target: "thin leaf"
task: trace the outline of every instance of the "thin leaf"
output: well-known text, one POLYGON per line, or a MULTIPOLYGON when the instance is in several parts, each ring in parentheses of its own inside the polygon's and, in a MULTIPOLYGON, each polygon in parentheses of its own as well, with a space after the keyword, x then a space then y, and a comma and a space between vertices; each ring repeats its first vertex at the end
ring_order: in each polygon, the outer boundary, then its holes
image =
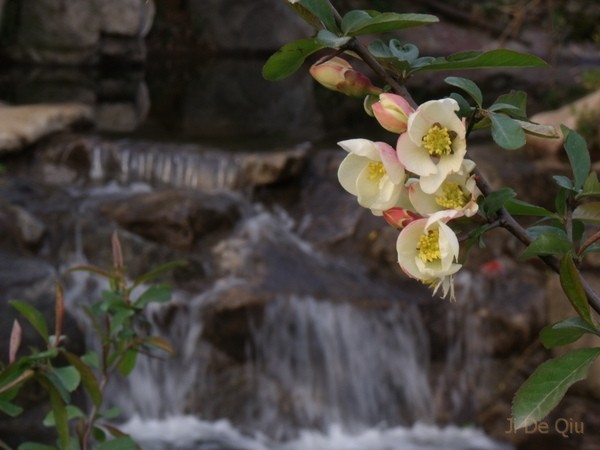
POLYGON ((134 307, 141 309, 145 307, 150 303, 159 302, 157 303, 162 303, 170 301, 172 294, 172 290, 170 286, 166 285, 160 285, 156 286, 152 286, 140 295, 134 303, 134 307))
POLYGON ((160 337, 154 336, 155 337, 150 337, 145 339, 144 342, 146 344, 160 349, 170 354, 174 353, 173 352, 173 348, 171 344, 166 340, 160 337))
POLYGON ((136 350, 127 350, 123 356, 123 357, 119 363, 118 368, 119 372, 124 376, 128 376, 132 372, 135 367, 137 359, 138 353, 136 350))
POLYGON ((11 417, 16 417, 22 413, 23 412, 23 408, 8 401, 2 400, 0 400, 0 412, 2 412, 7 415, 11 417))
POLYGON ((525 145, 525 134, 518 122, 511 118, 503 114, 493 113, 494 112, 488 114, 491 121, 491 132, 494 142, 501 147, 508 150, 512 150, 517 149, 525 145))
POLYGON ((547 361, 540 365, 535 371, 523 384, 515 394, 512 411, 516 429, 523 428, 545 418, 561 400, 570 386, 586 377, 591 364, 600 353, 600 348, 583 348, 547 361))
POLYGON ((326 28, 330 31, 334 32, 338 31, 338 29, 333 12, 331 5, 328 0, 300 0, 296 3, 299 4, 305 8, 312 14, 321 21, 326 28))
POLYGON ((19 450, 58 450, 54 447, 40 444, 32 442, 27 442, 22 444, 16 449, 19 450))
POLYGON ((520 255, 520 259, 526 259, 542 255, 562 255, 572 250, 572 244, 565 235, 555 234, 548 234, 540 234, 520 255))
POLYGON ((346 35, 351 36, 355 36, 367 34, 379 34, 413 27, 429 25, 440 21, 436 16, 426 14, 418 14, 410 13, 406 14, 390 13, 380 13, 375 11, 353 10, 344 15, 341 24, 342 32, 346 35))
POLYGON ((56 285, 55 318, 55 334, 54 347, 57 347, 60 343, 63 327, 65 310, 64 303, 64 298, 63 291, 61 286, 58 282, 56 285))
POLYGON ((459 77, 448 77, 444 79, 446 83, 459 88, 466 92, 475 102, 480 108, 483 102, 483 98, 482 93, 479 87, 472 81, 468 79, 459 77))
MULTIPOLYGON (((558 132, 555 127, 551 125, 547 125, 539 124, 522 120, 514 119, 520 126, 524 131, 527 134, 538 137, 552 139, 556 139, 560 137, 558 132)), ((508 115, 512 116, 511 112, 507 112, 508 115)))
POLYGON ((562 132, 565 137, 564 147, 568 157, 574 177, 574 187, 576 191, 579 191, 582 187, 591 169, 591 162, 589 152, 584 138, 576 132, 563 125, 561 128, 562 132))
POLYGON ((128 436, 123 436, 103 443, 97 447, 97 450, 135 450, 137 447, 136 443, 128 436))
POLYGON ((68 352, 64 352, 65 357, 72 366, 76 368, 80 376, 82 385, 88 394, 94 406, 99 407, 102 400, 102 396, 98 381, 94 373, 88 364, 82 361, 83 357, 80 359, 77 355, 68 352))
POLYGON ((13 325, 11 331, 9 343, 9 364, 15 363, 16 359, 17 353, 20 347, 22 339, 22 329, 17 319, 13 320, 13 325))
POLYGON ((434 71, 456 69, 476 69, 485 68, 508 67, 518 68, 521 67, 540 67, 548 65, 543 60, 533 55, 527 54, 505 49, 497 49, 489 51, 468 51, 456 53, 450 56, 437 58, 428 65, 416 69, 412 72, 434 71))
POLYGON ((510 198, 512 199, 507 200, 504 205, 509 213, 513 215, 519 215, 541 217, 550 217, 554 216, 554 213, 542 207, 535 205, 530 204, 521 200, 514 198, 510 198))
POLYGON ((481 204, 481 209, 483 213, 487 217, 491 217, 495 215, 507 202, 516 196, 516 193, 510 188, 501 188, 491 193, 484 198, 481 204))
POLYGON ((571 255, 567 254, 561 259, 559 271, 560 282, 563 289, 568 298, 578 315, 587 323, 593 327, 597 327, 591 315, 587 296, 581 282, 581 279, 571 255))
POLYGON ((600 202, 589 202, 580 205, 576 207, 573 213, 572 218, 580 220, 587 222, 600 223, 600 202))
POLYGON ((20 312, 34 328, 47 344, 49 337, 46 321, 42 314, 39 311, 29 304, 25 302, 17 300, 12 300, 8 302, 8 303, 20 312))
POLYGON ((134 280, 132 287, 132 289, 136 287, 141 284, 145 283, 158 276, 164 273, 181 267, 185 267, 189 262, 182 260, 176 260, 161 265, 157 267, 151 271, 144 274, 134 280))
POLYGON ((557 185, 568 190, 574 190, 574 188, 573 181, 569 178, 565 176, 556 175, 552 177, 554 181, 555 181, 557 185))
POLYGON ((113 275, 107 271, 101 268, 93 266, 81 265, 77 266, 75 266, 67 270, 67 272, 80 271, 89 272, 100 276, 107 279, 112 279, 113 275))
POLYGON ((54 415, 55 423, 55 428, 58 434, 59 447, 63 450, 68 449, 70 440, 66 405, 62 393, 56 388, 57 384, 46 373, 46 378, 40 376, 39 381, 48 393, 54 415))
POLYGON ((264 78, 268 80, 274 81, 283 79, 291 75, 301 67, 307 57, 319 50, 326 47, 315 38, 308 38, 302 39, 286 44, 269 58, 263 67, 262 73, 264 78))
POLYGON ((576 341, 585 334, 589 334, 600 335, 600 331, 597 327, 592 327, 578 316, 575 316, 547 326, 542 329, 540 333, 540 339, 545 348, 549 349, 564 345, 566 345, 576 341))

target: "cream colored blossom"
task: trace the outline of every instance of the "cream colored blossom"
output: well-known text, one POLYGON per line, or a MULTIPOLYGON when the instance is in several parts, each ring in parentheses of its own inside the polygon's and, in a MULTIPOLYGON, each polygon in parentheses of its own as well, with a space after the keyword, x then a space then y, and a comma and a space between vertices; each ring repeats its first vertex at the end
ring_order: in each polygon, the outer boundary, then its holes
POLYGON ((338 178, 343 188, 350 193, 356 196, 359 204, 364 207, 368 208, 376 215, 382 215, 383 211, 401 204, 403 197, 407 203, 407 193, 404 185, 405 177, 405 170, 399 162, 395 150, 388 144, 381 142, 375 142, 365 139, 352 139, 337 143, 348 153, 338 168, 338 178))
POLYGON ((426 102, 419 106, 414 113, 409 116, 407 124, 407 131, 400 136, 397 143, 397 151, 399 160, 407 170, 419 176, 419 183, 423 191, 432 194, 438 189, 449 174, 459 171, 466 153, 465 124, 456 114, 459 108, 458 103, 451 98, 426 102))
POLYGON ((437 212, 445 210, 453 210, 457 212, 452 217, 458 217, 463 216, 470 217, 476 214, 478 210, 477 200, 481 193, 476 184, 475 177, 471 173, 475 166, 473 162, 469 160, 464 160, 460 171, 449 174, 435 192, 429 193, 424 192, 418 180, 412 179, 407 182, 409 198, 417 213, 424 216, 429 216, 437 212))
POLYGON ((419 219, 411 222, 400 232, 397 242, 398 261, 403 271, 409 276, 431 286, 434 294, 441 286, 443 298, 450 294, 450 299, 454 300, 453 276, 462 266, 457 263, 459 252, 459 244, 458 239, 452 229, 443 221, 448 217, 442 212, 434 214, 430 218, 419 219))

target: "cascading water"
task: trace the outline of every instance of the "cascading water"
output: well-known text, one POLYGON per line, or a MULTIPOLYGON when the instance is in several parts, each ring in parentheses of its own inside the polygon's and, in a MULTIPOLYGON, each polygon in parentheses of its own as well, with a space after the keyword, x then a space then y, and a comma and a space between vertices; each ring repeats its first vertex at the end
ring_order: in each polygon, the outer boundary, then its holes
MULTIPOLYGON (((112 381, 107 390, 107 404, 120 407, 124 421, 118 425, 138 441, 144 450, 486 450, 505 449, 474 428, 436 427, 438 389, 456 393, 456 409, 465 391, 442 372, 431 374, 429 335, 415 302, 399 301, 400 292, 390 292, 368 276, 358 263, 315 251, 289 215, 246 204, 234 231, 211 248, 218 263, 231 268, 205 267, 207 281, 202 291, 175 290, 171 304, 153 306, 148 314, 156 332, 165 336, 176 350, 172 359, 140 358, 131 378, 112 381), (261 276, 266 277, 258 282, 266 296, 257 313, 245 316, 246 330, 233 355, 207 338, 207 311, 233 292, 251 290, 261 276), (338 298, 331 297, 329 285, 337 283, 338 298), (283 288, 282 279, 298 277, 283 288), (313 292, 303 286, 317 284, 313 292)), ((76 234, 84 231, 78 221, 107 197, 122 197, 151 190, 150 182, 166 186, 229 190, 237 187, 254 160, 241 164, 243 158, 199 152, 197 147, 188 146, 179 151, 155 150, 126 141, 111 148, 104 143, 92 144, 88 177, 94 186, 68 189, 80 202, 76 214, 73 250, 60 264, 64 268, 83 263, 97 263, 97 255, 87 255, 83 247, 90 238, 76 234)), ((67 310, 78 315, 77 300, 98 298, 104 286, 86 272, 74 272, 66 287, 67 310)), ((457 365, 472 349, 463 350, 464 339, 458 341, 447 361, 457 365)), ((127 239, 138 242, 141 238, 130 234, 127 239)), ((462 319, 448 316, 453 325, 462 319)))

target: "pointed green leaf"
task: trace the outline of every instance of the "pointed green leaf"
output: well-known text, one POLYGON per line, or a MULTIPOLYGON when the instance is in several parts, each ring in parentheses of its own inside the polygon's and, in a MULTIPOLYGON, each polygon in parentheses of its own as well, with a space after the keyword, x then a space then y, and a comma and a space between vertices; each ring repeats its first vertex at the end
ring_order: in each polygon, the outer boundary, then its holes
POLYGON ((508 93, 500 95, 493 104, 505 104, 512 105, 518 109, 515 111, 511 111, 509 114, 511 117, 516 118, 526 119, 527 117, 526 107, 527 103, 527 96, 526 92, 513 90, 508 93))
POLYGON ((600 196, 600 183, 598 179, 596 172, 591 172, 586 179, 583 186, 581 196, 600 196))
POLYGON ((597 326, 596 325, 591 315, 587 296, 581 282, 581 278, 571 255, 567 254, 561 259, 559 271, 560 282, 563 289, 568 298, 575 310, 583 320, 593 327, 597 326))
POLYGON ((128 376, 132 372, 135 367, 137 359, 138 353, 136 350, 127 350, 124 355, 119 364, 118 367, 119 372, 124 376, 128 376))
POLYGON ((23 412, 23 408, 19 406, 4 400, 0 400, 0 412, 2 412, 7 415, 11 417, 15 417, 19 415, 23 412))
POLYGON ((173 352, 173 348, 171 344, 166 340, 160 337, 156 336, 153 337, 145 338, 144 343, 150 346, 158 348, 170 354, 174 353, 173 352))
POLYGON ((137 446, 135 442, 128 436, 123 436, 103 443, 97 447, 97 450, 136 450, 137 446))
POLYGON ((587 222, 600 223, 600 202, 589 202, 577 206, 573 212, 573 218, 587 222))
POLYGON ((586 377, 591 364, 600 353, 600 348, 583 348, 547 361, 540 365, 530 377, 524 382, 515 395, 512 410, 516 429, 522 428, 541 420, 548 415, 563 397, 570 386, 586 377))
POLYGON ((558 175, 556 175, 552 177, 554 181, 555 181, 557 185, 568 190, 574 190, 574 186, 572 181, 569 177, 558 175))
POLYGON ((489 51, 467 51, 458 53, 445 57, 437 58, 428 65, 414 70, 415 72, 460 69, 476 69, 485 68, 508 67, 518 68, 527 67, 539 67, 548 65, 543 60, 533 55, 527 54, 505 49, 498 49, 489 51))
POLYGON ((59 447, 64 450, 69 448, 70 440, 66 406, 62 392, 60 392, 55 381, 54 382, 50 376, 46 373, 46 377, 40 377, 38 380, 49 394, 52 410, 54 414, 55 426, 58 436, 59 447))
POLYGON ((515 198, 511 198, 504 205, 509 213, 513 215, 519 215, 541 217, 550 217, 554 215, 554 213, 542 207, 530 204, 521 200, 515 198))
POLYGON ((81 380, 80 374, 76 368, 72 366, 64 366, 66 367, 55 368, 54 372, 58 378, 61 382, 63 386, 68 392, 72 392, 78 387, 81 380))
POLYGON ((575 316, 547 326, 542 329, 540 333, 540 339, 543 345, 548 349, 569 344, 576 341, 585 334, 589 334, 600 335, 600 330, 597 328, 590 325, 584 321, 578 316, 575 316))
POLYGON ((29 304, 25 302, 17 300, 12 300, 8 302, 12 307, 18 310, 40 335, 44 340, 47 344, 49 337, 46 321, 42 314, 35 308, 29 304))
POLYGON ((572 244, 568 239, 564 233, 562 235, 557 233, 540 234, 520 255, 520 259, 526 259, 542 255, 561 255, 572 250, 572 244))
POLYGON ((466 92, 475 102, 480 108, 483 102, 483 98, 482 93, 479 87, 472 81, 468 79, 459 77, 448 77, 444 79, 446 83, 459 88, 466 92))
POLYGON ((590 157, 585 139, 581 135, 574 131, 563 125, 561 128, 562 132, 565 137, 564 147, 566 151, 574 177, 574 187, 576 191, 579 191, 582 187, 591 169, 591 162, 590 157))
POLYGON ((342 32, 346 35, 351 36, 355 36, 367 34, 378 34, 414 27, 428 25, 438 22, 439 20, 436 16, 425 14, 416 14, 410 13, 406 14, 390 13, 381 13, 374 11, 354 10, 347 13, 343 18, 341 24, 342 32))
POLYGON ((313 15, 320 20, 327 29, 333 32, 338 31, 338 27, 337 26, 332 8, 330 3, 326 0, 297 0, 296 5, 300 5, 305 8, 313 15))
POLYGON ((177 260, 175 261, 171 261, 167 263, 163 264, 148 272, 135 279, 133 283, 132 288, 134 288, 141 284, 145 283, 158 276, 164 273, 181 267, 185 267, 189 262, 182 260, 177 260))
POLYGON ((510 188, 501 188, 491 193, 484 198, 481 204, 481 210, 484 215, 489 218, 494 216, 504 205, 507 202, 516 196, 516 193, 510 188))
POLYGON ((143 293, 138 297, 134 304, 135 308, 143 308, 149 304, 155 302, 162 303, 170 301, 172 293, 171 287, 167 285, 159 285, 157 286, 153 286, 149 288, 143 293))
POLYGON ((501 147, 508 150, 513 150, 521 147, 525 145, 525 134, 520 125, 513 119, 503 114, 489 113, 488 115, 491 121, 491 132, 494 142, 501 147))
POLYGON ((81 359, 73 353, 65 352, 64 355, 71 365, 76 368, 80 375, 82 385, 87 392, 94 406, 99 407, 102 400, 102 396, 98 381, 94 373, 88 364, 83 361, 83 356, 81 359))
POLYGON ((17 450, 58 450, 54 447, 40 444, 32 442, 27 442, 20 445, 19 446, 17 450))
MULTIPOLYGON (((69 421, 76 418, 84 418, 85 414, 77 407, 73 405, 66 405, 67 420, 69 421)), ((50 411, 43 420, 43 425, 47 427, 54 427, 56 424, 53 411, 50 411)))
MULTIPOLYGON (((560 136, 555 127, 551 125, 547 125, 539 124, 527 121, 514 119, 519 124, 526 134, 538 137, 550 139, 556 139, 560 137, 560 136)), ((507 115, 514 116, 509 111, 507 115)))
POLYGON ((315 38, 302 39, 286 44, 269 58, 263 67, 262 74, 265 79, 273 81, 283 79, 291 75, 301 67, 307 57, 319 50, 326 47, 315 38))
POLYGON ((339 49, 348 43, 352 38, 348 36, 339 36, 327 30, 320 30, 316 37, 317 41, 323 45, 330 48, 339 49))

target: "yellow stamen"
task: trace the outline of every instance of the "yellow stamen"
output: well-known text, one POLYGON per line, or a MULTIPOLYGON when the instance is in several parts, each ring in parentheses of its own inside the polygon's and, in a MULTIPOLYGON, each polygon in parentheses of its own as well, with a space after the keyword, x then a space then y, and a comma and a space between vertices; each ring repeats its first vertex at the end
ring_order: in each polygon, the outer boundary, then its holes
POLYGON ((419 251, 418 255, 421 260, 425 263, 441 259, 441 255, 439 245, 439 230, 435 229, 421 235, 418 242, 417 247, 419 251))
POLYGON ((456 135, 456 133, 442 126, 438 123, 434 123, 427 133, 422 139, 422 144, 431 156, 438 157, 445 156, 453 153, 453 151, 451 147, 452 141, 456 135))
POLYGON ((436 203, 444 208, 449 209, 460 209, 464 207, 468 202, 469 198, 464 192, 458 183, 452 182, 445 182, 442 187, 443 194, 435 197, 436 203))
POLYGON ((380 182, 383 177, 387 173, 384 164, 381 162, 370 162, 368 166, 369 173, 368 178, 377 182, 380 182))

